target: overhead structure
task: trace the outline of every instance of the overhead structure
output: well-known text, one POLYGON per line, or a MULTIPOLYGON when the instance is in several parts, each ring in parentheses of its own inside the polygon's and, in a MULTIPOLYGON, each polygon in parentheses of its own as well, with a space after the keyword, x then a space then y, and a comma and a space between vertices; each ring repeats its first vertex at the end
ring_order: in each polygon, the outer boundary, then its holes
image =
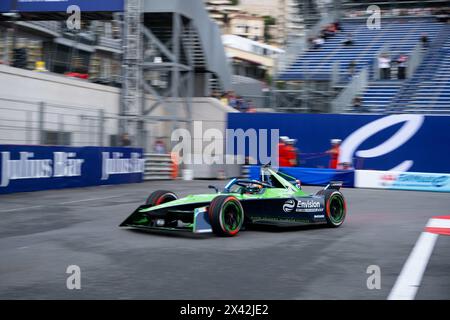
POLYGON ((142 71, 141 67, 143 59, 142 48, 142 0, 125 0, 125 8, 123 18, 123 38, 122 42, 123 46, 122 77, 121 109, 120 113, 121 119, 119 125, 119 130, 120 134, 131 133, 136 137, 138 132, 130 132, 138 127, 131 125, 134 123, 133 118, 141 115, 142 85, 142 71))
MULTIPOLYGON (((143 0, 142 7, 143 14, 141 27, 132 30, 142 34, 142 58, 133 71, 138 71, 141 77, 131 77, 135 74, 128 73, 129 78, 141 84, 141 108, 139 114, 142 119, 152 119, 152 115, 158 108, 165 107, 166 119, 171 122, 174 129, 177 121, 191 123, 191 97, 209 96, 212 90, 226 91, 231 90, 231 75, 219 28, 209 17, 206 11, 202 0, 173 0, 157 1, 143 0), (147 95, 152 96, 152 103, 148 102, 147 95), (184 106, 184 110, 179 110, 180 102, 184 106)), ((131 85, 124 87, 123 94, 128 102, 140 92, 131 92, 138 87, 131 85)), ((131 42, 127 38, 134 35, 127 33, 124 38, 124 43, 131 42)), ((135 15, 132 11, 125 11, 125 22, 128 15, 135 15)), ((130 104, 125 104, 125 112, 130 110, 130 104)), ((129 62, 136 61, 132 59, 124 60, 129 62)), ((144 129, 136 131, 142 133, 144 129)), ((129 63, 127 69, 132 67, 129 63)))
POLYGON ((123 61, 121 103, 119 133, 128 133, 135 136, 136 145, 143 145, 145 132, 144 121, 169 121, 173 123, 180 122, 190 122, 191 107, 191 98, 209 96, 212 90, 231 91, 231 74, 223 45, 219 28, 209 17, 202 0, 60 0, 35 0, 31 1, 9 0, 0 0, 0 20, 66 20, 68 16, 68 8, 74 5, 80 7, 82 20, 104 20, 113 19, 114 13, 123 12, 123 21, 122 57, 123 61), (180 105, 186 106, 184 112, 179 111, 180 105), (157 112, 163 106, 165 112, 157 112))

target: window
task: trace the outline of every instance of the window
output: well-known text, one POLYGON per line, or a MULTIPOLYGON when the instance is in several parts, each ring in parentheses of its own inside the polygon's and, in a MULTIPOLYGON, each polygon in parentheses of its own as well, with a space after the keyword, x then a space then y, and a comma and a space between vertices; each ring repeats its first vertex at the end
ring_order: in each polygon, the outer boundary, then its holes
POLYGON ((71 133, 69 132, 49 131, 44 131, 44 141, 43 141, 45 145, 63 145, 67 146, 71 145, 71 133))

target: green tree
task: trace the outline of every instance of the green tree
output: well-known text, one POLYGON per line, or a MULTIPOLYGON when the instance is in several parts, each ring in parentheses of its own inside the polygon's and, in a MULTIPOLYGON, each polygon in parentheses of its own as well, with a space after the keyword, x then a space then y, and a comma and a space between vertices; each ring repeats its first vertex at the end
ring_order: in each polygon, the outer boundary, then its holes
POLYGON ((271 39, 271 37, 269 31, 270 26, 274 25, 276 24, 276 20, 274 17, 270 16, 264 16, 264 41, 267 42, 271 39))
POLYGON ((239 0, 231 0, 231 4, 234 5, 239 5, 239 0))

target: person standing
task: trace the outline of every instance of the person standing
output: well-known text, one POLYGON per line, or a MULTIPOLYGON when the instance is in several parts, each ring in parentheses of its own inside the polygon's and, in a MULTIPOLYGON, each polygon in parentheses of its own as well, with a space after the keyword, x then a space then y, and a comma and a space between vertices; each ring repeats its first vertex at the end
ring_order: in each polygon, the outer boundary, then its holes
POLYGON ((286 154, 287 166, 290 167, 294 167, 298 165, 297 160, 297 150, 295 146, 295 145, 297 141, 296 139, 288 139, 286 142, 286 154))
POLYGON ((279 140, 278 148, 279 154, 279 166, 282 167, 289 167, 287 143, 286 143, 289 138, 290 137, 285 136, 281 136, 279 140))
POLYGON ((398 57, 397 62, 398 75, 398 79, 401 80, 406 79, 406 66, 408 58, 406 55, 402 54, 398 57))
POLYGON ((331 169, 337 169, 339 156, 340 154, 340 147, 342 140, 338 139, 332 139, 331 142, 331 149, 326 152, 331 155, 330 156, 329 167, 331 169))
POLYGON ((131 146, 132 142, 131 143, 131 139, 128 133, 124 133, 121 138, 121 146, 126 147, 127 147, 131 146))
POLYGON ((390 76, 391 60, 387 54, 381 54, 378 58, 378 66, 380 70, 380 76, 381 80, 389 80, 390 78, 390 76))
POLYGON ((424 48, 428 48, 429 42, 429 41, 428 37, 426 33, 422 33, 420 40, 422 44, 423 49, 424 48))

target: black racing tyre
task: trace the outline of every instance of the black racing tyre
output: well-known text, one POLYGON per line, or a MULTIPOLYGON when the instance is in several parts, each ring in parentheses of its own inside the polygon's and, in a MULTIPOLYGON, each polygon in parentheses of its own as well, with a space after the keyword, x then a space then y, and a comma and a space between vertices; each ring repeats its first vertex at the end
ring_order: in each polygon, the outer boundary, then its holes
POLYGON ((145 203, 145 204, 154 206, 169 202, 175 200, 179 199, 178 198, 176 194, 170 191, 162 190, 158 190, 150 194, 145 203))
POLYGON ((243 225, 244 219, 244 211, 241 204, 239 200, 233 196, 218 196, 212 200, 208 210, 210 222, 214 233, 219 236, 227 237, 231 237, 236 235, 241 229, 243 225))
POLYGON ((331 190, 323 190, 319 191, 316 195, 324 195, 325 201, 325 216, 327 221, 327 225, 334 228, 338 227, 342 225, 345 219, 346 215, 346 203, 344 197, 340 191, 329 189, 331 190))

